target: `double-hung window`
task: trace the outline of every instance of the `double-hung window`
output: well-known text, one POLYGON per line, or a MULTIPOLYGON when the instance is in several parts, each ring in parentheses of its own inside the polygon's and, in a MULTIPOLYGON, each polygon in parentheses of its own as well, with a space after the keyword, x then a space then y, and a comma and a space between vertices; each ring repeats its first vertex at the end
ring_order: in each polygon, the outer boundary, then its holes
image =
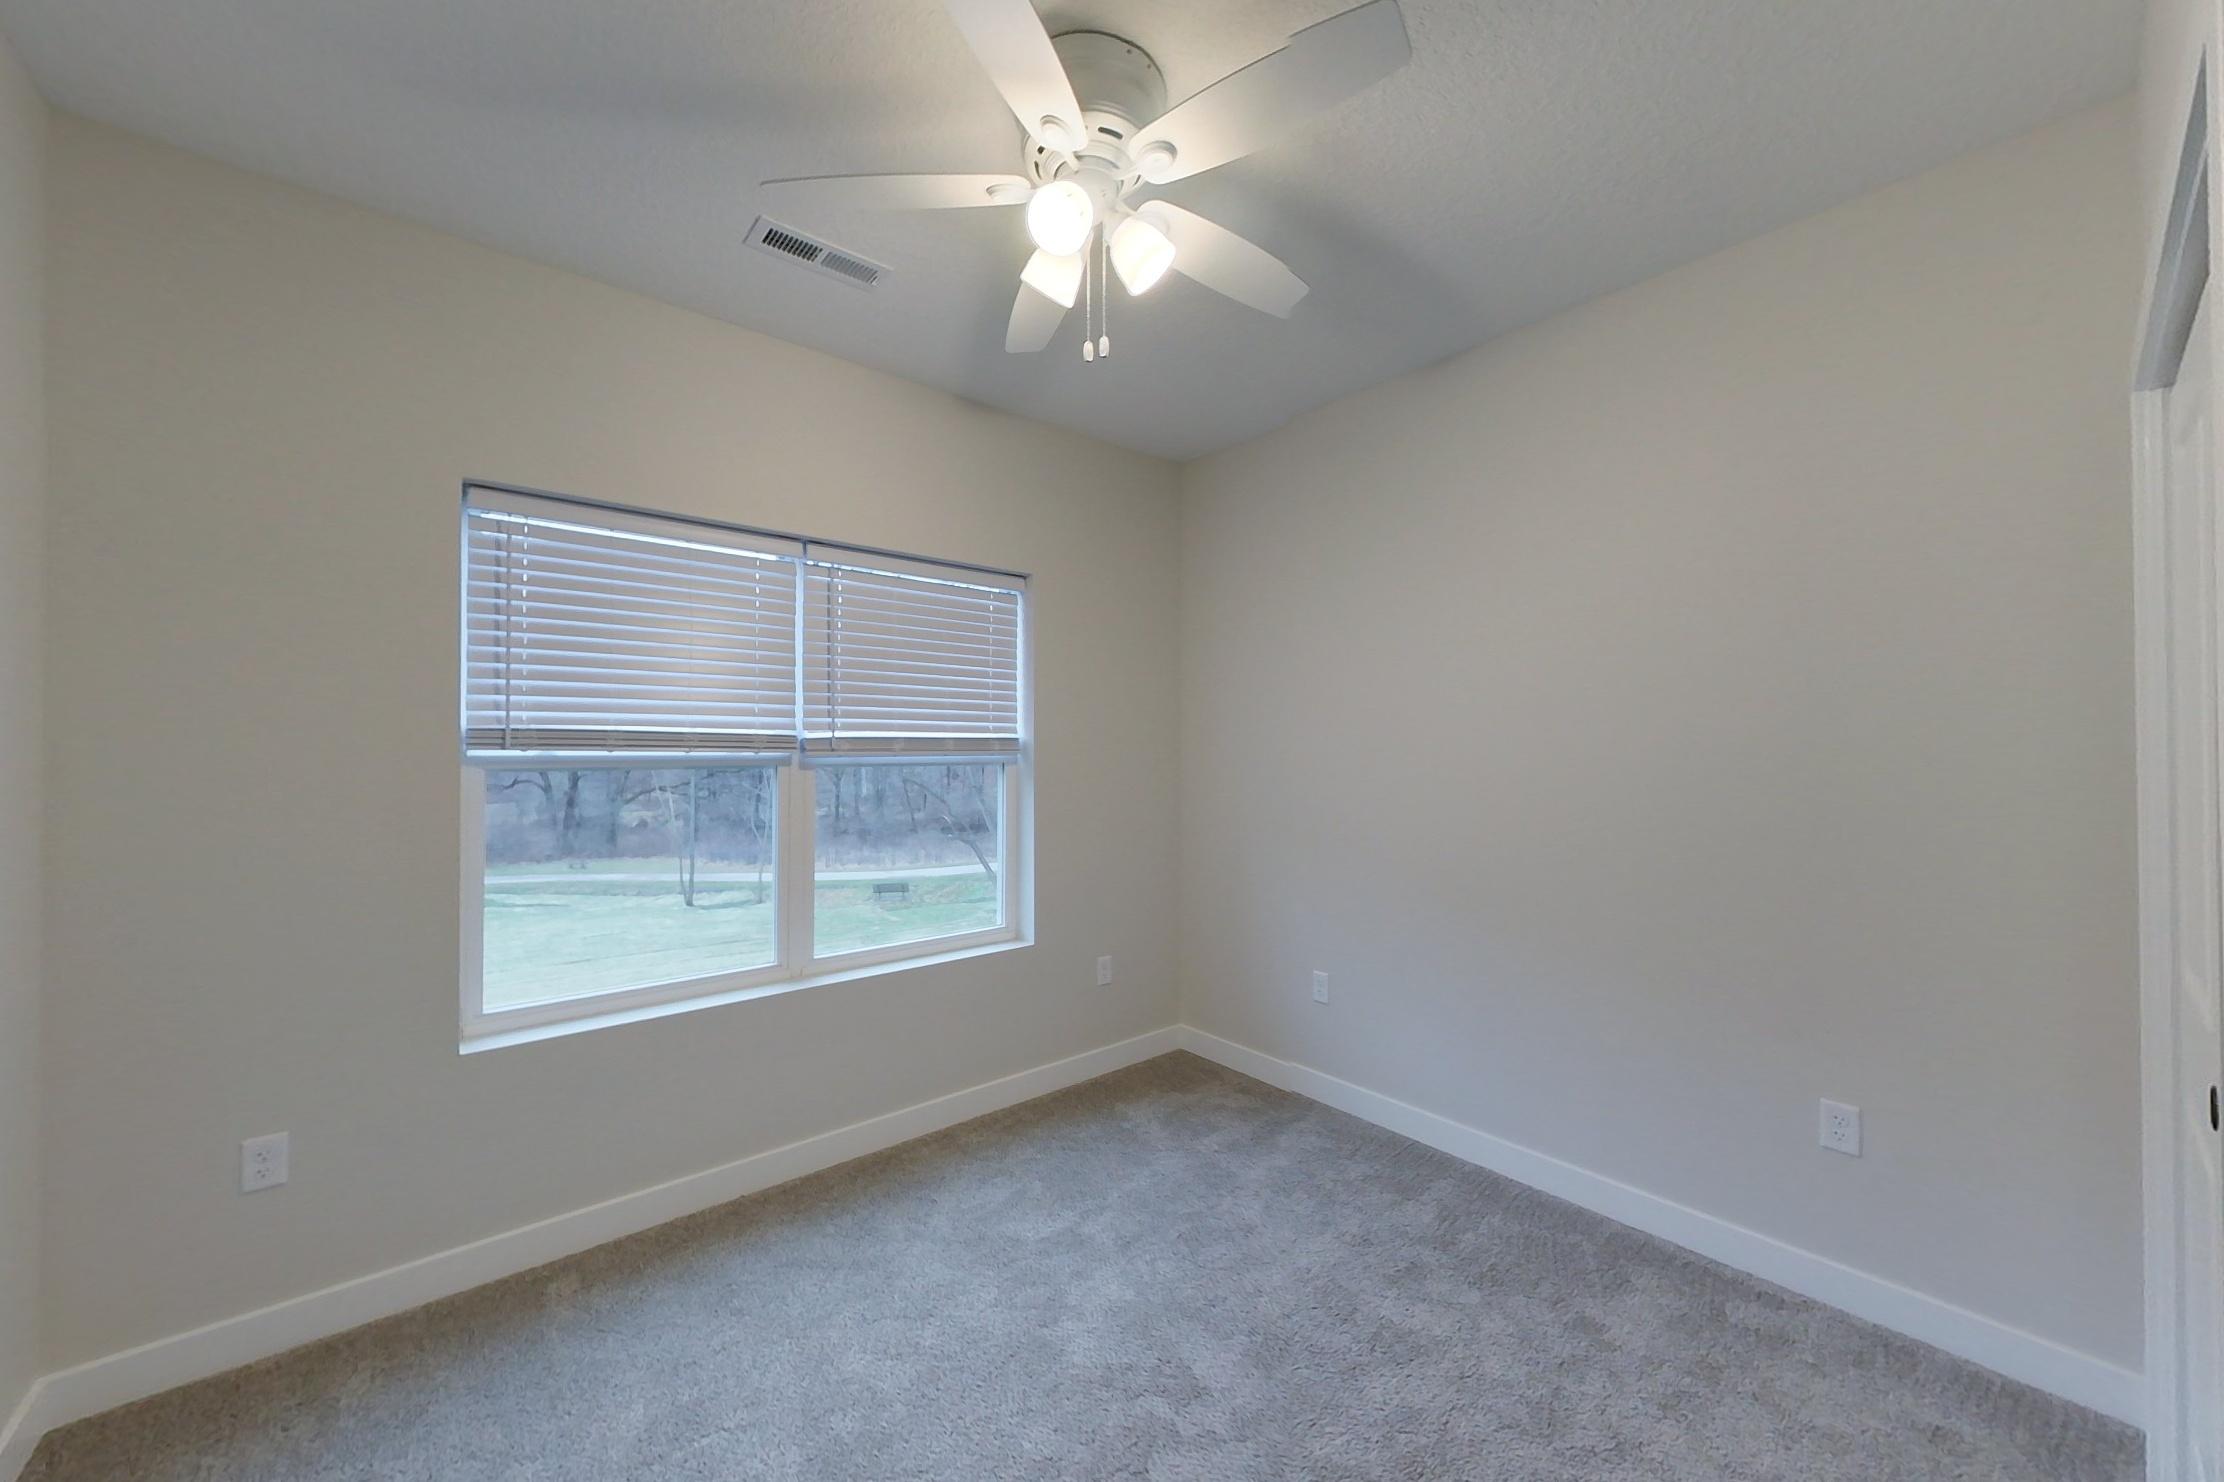
POLYGON ((475 485, 463 506, 464 1030, 482 1034, 800 981, 1019 939, 1026 785, 1025 578, 1012 574, 475 485))

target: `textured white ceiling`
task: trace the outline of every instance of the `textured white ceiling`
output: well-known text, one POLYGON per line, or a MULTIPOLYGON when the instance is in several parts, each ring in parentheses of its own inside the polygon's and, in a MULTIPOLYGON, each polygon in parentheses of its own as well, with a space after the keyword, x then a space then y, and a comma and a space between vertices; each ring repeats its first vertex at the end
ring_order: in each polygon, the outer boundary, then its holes
MULTIPOLYGON (((863 294, 742 247, 762 177, 867 171, 1000 170, 1017 164, 1018 131, 935 0, 0 0, 0 23, 53 101, 65 108, 1017 412, 1180 459, 1250 438, 1310 407, 2129 88, 2142 0, 1403 0, 1414 63, 1274 149, 1164 191, 1281 254, 1314 288, 1288 323, 1243 310, 1178 277, 1134 304, 1114 294, 1112 359, 1084 366, 1073 332, 1036 357, 1007 357, 1001 343, 1025 236, 1016 212, 984 211, 794 221, 894 267, 878 291, 863 294)), ((1350 0, 1041 0, 1052 29, 1112 29, 1155 53, 1177 99, 1267 51, 1350 0)))

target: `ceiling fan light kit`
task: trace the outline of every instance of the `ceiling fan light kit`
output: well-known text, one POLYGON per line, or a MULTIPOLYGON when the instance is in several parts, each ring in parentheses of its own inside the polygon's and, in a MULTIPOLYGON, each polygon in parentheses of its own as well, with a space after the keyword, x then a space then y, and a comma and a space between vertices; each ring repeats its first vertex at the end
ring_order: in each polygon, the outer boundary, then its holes
POLYGON ((1289 136, 1305 118, 1342 101, 1404 65, 1411 53, 1396 0, 1371 0, 1298 33, 1284 46, 1169 109, 1164 75, 1149 54, 1129 39, 1093 30, 1050 37, 1029 0, 946 0, 950 13, 1023 129, 1022 175, 839 175, 765 182, 763 190, 782 211, 1023 206, 1026 232, 1037 250, 1024 266, 1007 333, 1007 350, 1024 354, 1044 349, 1078 299, 1085 305, 1083 359, 1096 362, 1110 353, 1104 279, 1116 275, 1131 298, 1147 293, 1170 269, 1261 312, 1287 318, 1308 290, 1306 284, 1265 249, 1168 201, 1130 198, 1253 152, 1289 136))

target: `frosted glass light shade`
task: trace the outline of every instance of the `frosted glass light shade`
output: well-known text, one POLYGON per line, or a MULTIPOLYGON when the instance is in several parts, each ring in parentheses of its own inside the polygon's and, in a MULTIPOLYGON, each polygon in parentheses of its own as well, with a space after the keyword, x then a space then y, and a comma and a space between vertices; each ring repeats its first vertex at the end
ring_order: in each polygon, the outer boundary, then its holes
POLYGON ((1026 211, 1027 228, 1034 243, 1046 253, 1061 257, 1079 253, 1095 224, 1095 206, 1087 190, 1072 180, 1060 180, 1041 186, 1029 201, 1026 211))
POLYGON ((1112 266, 1131 296, 1140 296, 1156 284, 1175 261, 1176 250, 1172 240, 1155 224, 1141 214, 1127 217, 1113 234, 1109 248, 1112 266))
POLYGON ((1066 308, 1071 308, 1075 302, 1084 271, 1085 259, 1079 252, 1064 256, 1055 256, 1044 251, 1038 251, 1030 257, 1021 274, 1022 282, 1066 308))

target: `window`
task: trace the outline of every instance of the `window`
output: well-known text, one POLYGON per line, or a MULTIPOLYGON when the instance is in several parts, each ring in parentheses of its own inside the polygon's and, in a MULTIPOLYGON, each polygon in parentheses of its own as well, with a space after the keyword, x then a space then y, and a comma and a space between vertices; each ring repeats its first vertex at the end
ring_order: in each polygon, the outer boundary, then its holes
POLYGON ((462 700, 466 853, 463 1017, 466 1033, 483 1033, 788 982, 1018 939, 1026 750, 1022 678, 1024 577, 474 485, 465 495, 462 700))

